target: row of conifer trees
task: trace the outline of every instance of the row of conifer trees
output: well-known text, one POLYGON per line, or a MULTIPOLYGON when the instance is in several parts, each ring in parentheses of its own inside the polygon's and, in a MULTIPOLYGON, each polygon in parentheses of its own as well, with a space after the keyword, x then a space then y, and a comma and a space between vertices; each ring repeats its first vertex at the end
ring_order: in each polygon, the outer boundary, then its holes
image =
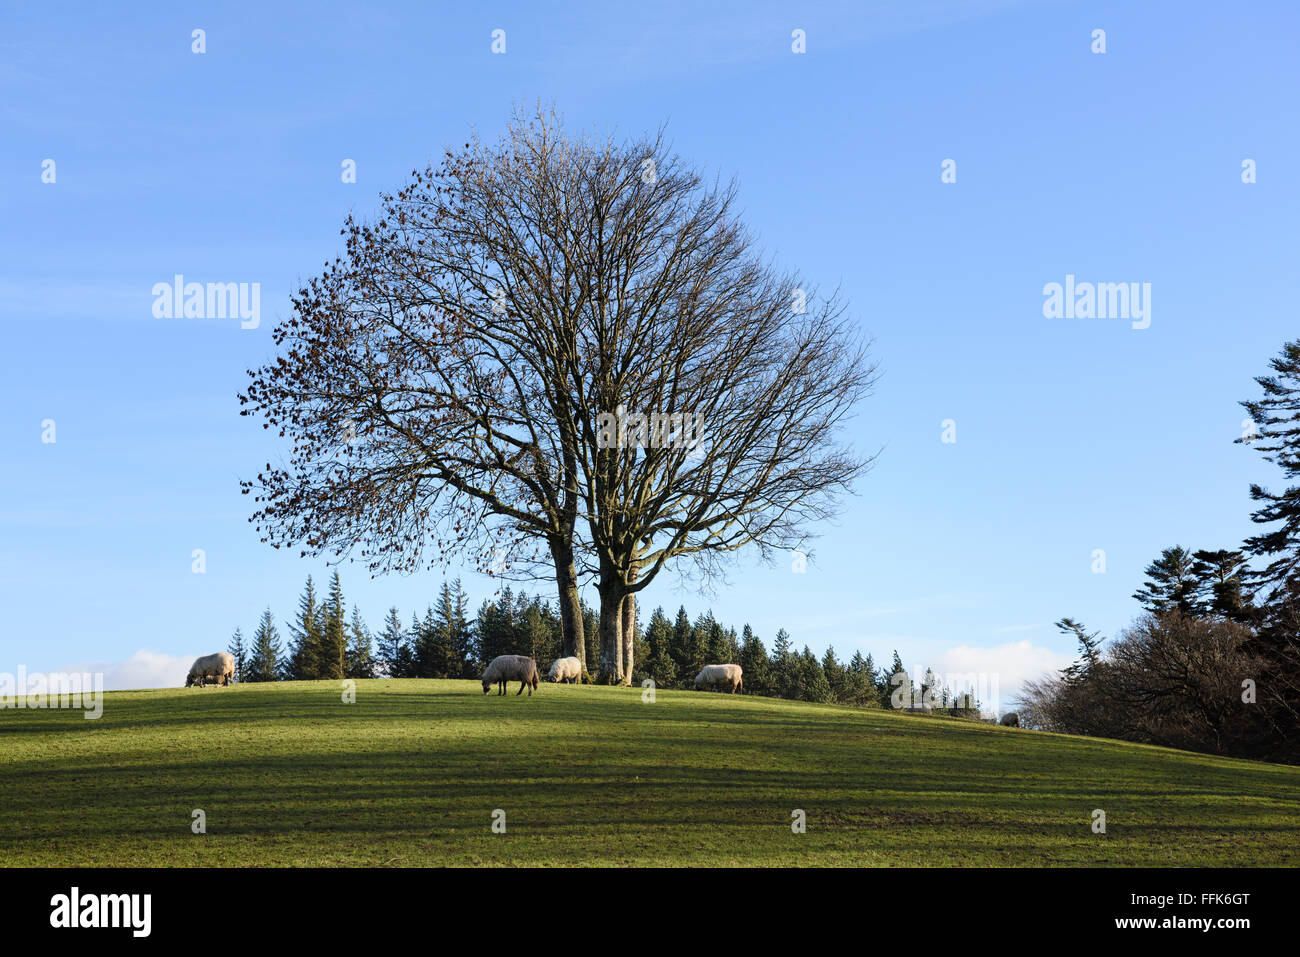
MULTIPOLYGON (((389 609, 378 633, 372 633, 358 607, 347 608, 338 571, 333 572, 326 596, 320 597, 312 577, 308 578, 284 637, 269 607, 249 639, 237 628, 228 649, 236 660, 236 680, 244 682, 362 678, 478 678, 485 663, 500 654, 523 654, 535 658, 544 670, 561 652, 561 627, 557 608, 550 601, 505 587, 469 615, 469 599, 459 580, 444 583, 424 613, 405 620, 396 607, 389 609)), ((818 658, 807 645, 799 650, 786 630, 778 630, 771 651, 746 623, 739 634, 707 612, 692 620, 683 606, 672 620, 658 607, 644 626, 637 620, 634 685, 650 679, 660 688, 688 687, 705 663, 736 662, 744 668, 745 693, 799 700, 886 708, 896 687, 888 677, 906 669, 896 650, 889 668, 878 669, 871 655, 859 652, 842 662, 832 646, 818 658)), ((583 603, 587 661, 597 658, 598 620, 595 610, 583 603)), ((928 671, 923 686, 945 705, 950 697, 928 671)))

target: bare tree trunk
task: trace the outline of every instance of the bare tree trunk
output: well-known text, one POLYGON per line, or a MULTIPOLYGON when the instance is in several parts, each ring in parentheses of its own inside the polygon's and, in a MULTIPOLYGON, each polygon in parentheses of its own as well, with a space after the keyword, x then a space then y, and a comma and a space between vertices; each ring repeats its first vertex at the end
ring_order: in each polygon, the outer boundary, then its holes
POLYGON ((636 612, 636 598, 634 594, 628 594, 623 598, 621 612, 622 645, 623 649, 623 668, 624 672, 622 684, 631 685, 633 676, 636 612))
POLYGON ((583 620, 572 547, 566 543, 556 541, 552 543, 552 554, 555 566, 559 598, 559 606, 562 631, 562 657, 578 657, 584 674, 588 670, 583 620))
POLYGON ((623 665, 623 651, 621 635, 621 618, 618 607, 608 608, 603 600, 599 627, 601 654, 599 666, 598 682, 602 684, 624 684, 623 665))
POLYGON ((599 623, 600 655, 598 682, 602 684, 625 684, 623 634, 622 606, 626 592, 620 576, 615 571, 602 569, 599 589, 601 602, 599 623))

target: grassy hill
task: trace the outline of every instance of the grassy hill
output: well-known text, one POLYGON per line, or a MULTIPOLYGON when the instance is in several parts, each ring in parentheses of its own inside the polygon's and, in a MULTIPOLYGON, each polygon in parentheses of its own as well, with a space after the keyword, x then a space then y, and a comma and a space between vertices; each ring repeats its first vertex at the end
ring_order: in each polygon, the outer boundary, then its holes
POLYGON ((72 711, 0 711, 0 865, 433 865, 438 864, 609 865, 1280 865, 1300 863, 1300 770, 1093 739, 1048 735, 960 721, 739 696, 661 691, 655 704, 642 703, 640 689, 544 685, 532 698, 484 696, 473 681, 358 681, 356 704, 342 704, 338 683, 321 682, 109 693, 97 722, 72 711), (807 833, 794 835, 789 826, 793 808, 807 812, 807 833), (1107 834, 1093 834, 1089 824, 1094 808, 1106 811, 1107 834), (207 834, 190 833, 193 809, 206 811, 207 834), (506 834, 491 833, 493 809, 506 811, 506 834))

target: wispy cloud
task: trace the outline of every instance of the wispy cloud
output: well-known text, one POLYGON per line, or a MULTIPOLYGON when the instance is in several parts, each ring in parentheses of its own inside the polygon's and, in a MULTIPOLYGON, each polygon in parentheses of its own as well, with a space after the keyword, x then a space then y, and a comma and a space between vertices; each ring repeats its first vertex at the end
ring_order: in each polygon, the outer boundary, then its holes
POLYGON ((1035 679, 1064 667, 1070 663, 1072 656, 1033 644, 1028 638, 1020 641, 985 647, 962 645, 950 648, 934 656, 929 665, 938 674, 966 674, 971 673, 996 675, 1002 704, 1017 694, 1026 680, 1035 679))
POLYGON ((132 690, 183 686, 193 660, 189 657, 181 658, 145 649, 140 649, 123 662, 84 662, 67 665, 58 670, 65 673, 104 673, 104 690, 132 690))

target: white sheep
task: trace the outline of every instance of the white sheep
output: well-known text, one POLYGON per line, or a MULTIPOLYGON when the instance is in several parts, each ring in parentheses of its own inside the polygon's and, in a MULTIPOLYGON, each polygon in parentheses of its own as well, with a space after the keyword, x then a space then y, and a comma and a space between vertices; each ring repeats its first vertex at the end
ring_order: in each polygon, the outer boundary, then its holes
POLYGON ((552 682, 577 682, 581 680, 582 667, 579 658, 571 656, 557 659, 553 663, 548 673, 548 680, 552 682))
POLYGON ((197 685, 201 687, 207 683, 207 679, 212 678, 218 685, 228 685, 235 675, 235 658, 227 652, 219 652, 197 658, 193 664, 186 679, 186 687, 197 685))
POLYGON ((704 667, 696 677, 694 683, 697 690, 705 687, 712 688, 725 689, 734 694, 743 689, 742 668, 736 664, 712 664, 704 667))
POLYGON ((517 695, 522 694, 525 686, 529 687, 529 697, 539 685, 538 670, 535 660, 531 657, 515 655, 503 655, 495 658, 489 663, 482 676, 483 694, 487 694, 492 684, 498 684, 500 696, 505 694, 507 682, 517 680, 522 683, 517 695))

